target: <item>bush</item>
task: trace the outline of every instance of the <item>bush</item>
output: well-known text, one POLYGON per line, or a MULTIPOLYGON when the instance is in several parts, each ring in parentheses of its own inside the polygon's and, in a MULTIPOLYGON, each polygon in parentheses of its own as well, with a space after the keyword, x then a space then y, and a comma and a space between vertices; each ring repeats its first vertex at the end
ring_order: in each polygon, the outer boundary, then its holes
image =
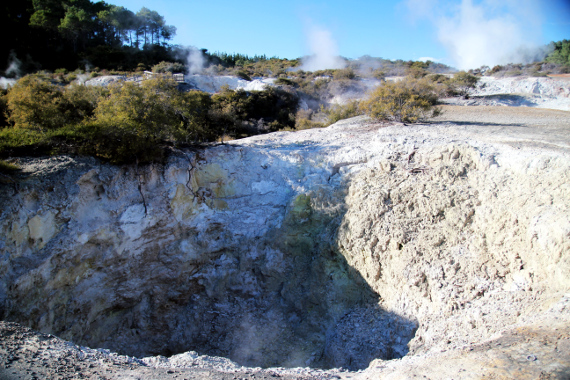
POLYGON ((9 115, 8 119, 15 128, 32 129, 45 133, 49 130, 54 130, 69 124, 77 124, 92 116, 101 94, 104 90, 98 86, 71 85, 64 88, 34 76, 27 76, 18 81, 8 92, 6 96, 6 107, 9 115))
POLYGON ((61 88, 49 82, 33 76, 26 76, 18 81, 7 93, 7 107, 9 114, 8 120, 13 124, 15 128, 31 129, 43 132, 50 129, 55 129, 61 127, 65 124, 65 100, 61 88))
POLYGON ((499 72, 504 70, 504 67, 500 65, 495 65, 494 67, 486 72, 487 75, 493 75, 498 73, 499 72))
POLYGON ((546 62, 560 64, 570 66, 570 40, 564 40, 560 41, 551 43, 552 51, 545 59, 546 62))
POLYGON ((248 73, 244 70, 237 70, 235 74, 238 78, 243 79, 247 81, 252 81, 252 79, 248 73))
POLYGON ((438 97, 429 81, 421 79, 408 78, 398 82, 388 82, 377 88, 370 96, 370 97, 361 103, 361 107, 362 111, 374 119, 383 120, 394 120, 398 122, 415 122, 439 115, 441 111, 436 105, 438 97))
POLYGON ((287 78, 284 78, 280 77, 275 80, 274 84, 277 85, 294 86, 295 84, 296 83, 287 78))
POLYGON ((295 127, 295 115, 298 104, 298 98, 295 93, 274 87, 270 87, 265 90, 247 92, 243 90, 234 91, 226 88, 221 92, 212 96, 212 108, 210 114, 211 120, 217 133, 238 138, 269 131, 295 127))
POLYGON ((180 63, 176 62, 170 62, 162 61, 152 67, 152 72, 155 73, 182 73, 186 71, 186 69, 184 65, 180 63))
POLYGON ((96 86, 89 86, 77 84, 71 84, 66 87, 63 92, 64 98, 65 101, 61 103, 61 108, 65 115, 65 125, 73 125, 78 124, 92 117, 99 102, 103 96, 107 91, 106 87, 96 86))
POLYGON ((334 105, 326 109, 322 108, 322 112, 327 115, 327 126, 335 123, 338 121, 363 114, 359 101, 354 100, 341 105, 341 104, 334 105))
POLYGON ((464 71, 460 71, 454 75, 451 81, 452 86, 455 88, 455 92, 463 96, 467 95, 470 89, 475 87, 479 79, 479 78, 464 71))
POLYGON ((4 90, 0 89, 0 130, 5 127, 9 125, 8 120, 8 115, 7 98, 6 93, 7 95, 7 90, 4 90))
POLYGON ((347 79, 351 80, 356 78, 356 75, 352 68, 347 68, 345 69, 340 69, 334 70, 333 74, 333 78, 336 80, 347 79))
POLYGON ((373 77, 380 80, 385 80, 386 76, 386 71, 380 69, 376 69, 372 71, 372 77, 373 77))
POLYGON ((152 79, 143 82, 141 86, 131 82, 115 84, 109 87, 110 94, 98 103, 93 120, 88 122, 82 126, 81 131, 91 143, 83 147, 82 152, 92 154, 114 163, 147 162, 158 160, 162 157, 163 150, 161 146, 164 141, 173 141, 175 137, 184 128, 183 115, 186 110, 182 95, 178 90, 174 81, 163 79, 152 79))
POLYGON ((217 137, 216 131, 212 128, 210 120, 208 115, 212 106, 211 96, 205 92, 197 91, 191 91, 182 94, 183 110, 179 115, 182 121, 181 125, 175 132, 176 141, 182 143, 193 143, 209 141, 214 141, 217 137))

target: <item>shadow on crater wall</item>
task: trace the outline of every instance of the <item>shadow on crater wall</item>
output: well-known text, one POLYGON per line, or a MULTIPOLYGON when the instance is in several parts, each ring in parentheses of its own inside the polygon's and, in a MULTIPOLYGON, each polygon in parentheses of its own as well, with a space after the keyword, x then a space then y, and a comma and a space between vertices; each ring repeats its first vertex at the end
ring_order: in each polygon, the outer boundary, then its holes
MULTIPOLYGON (((146 167, 141 176, 128 170, 104 166, 88 185, 99 190, 96 199, 89 200, 83 188, 79 193, 67 191, 85 173, 85 169, 57 174, 48 181, 27 181, 6 211, 17 215, 19 207, 33 194, 42 194, 49 185, 57 187, 49 197, 37 197, 41 207, 53 209, 59 223, 57 233, 44 247, 25 247, 29 242, 6 241, 3 246, 7 254, 3 265, 5 293, 0 318, 25 324, 40 331, 58 335, 77 344, 106 349, 133 356, 171 355, 191 350, 199 353, 227 357, 242 365, 267 367, 278 366, 345 367, 353 370, 364 368, 375 358, 392 359, 404 356, 416 329, 416 323, 377 307, 378 298, 358 272, 350 267, 334 245, 336 231, 343 216, 344 185, 339 187, 324 185, 290 196, 282 206, 272 205, 267 210, 276 214, 262 220, 265 225, 253 226, 263 232, 244 235, 244 217, 236 207, 252 194, 240 194, 239 186, 214 170, 210 162, 195 162, 194 176, 203 169, 208 176, 202 198, 184 194, 177 198, 188 203, 188 218, 181 221, 173 216, 171 199, 164 197, 167 168, 146 167), (137 180, 143 179, 149 214, 136 219, 137 180), (94 229, 95 221, 79 222, 84 216, 73 212, 86 210, 107 220, 94 229), (68 204, 82 204, 75 209, 68 204)), ((241 152, 225 147, 223 161, 236 161, 243 171, 249 170, 244 163, 239 164, 241 152)), ((272 162, 277 169, 292 164, 288 162, 272 162)), ((253 149, 245 154, 258 154, 253 149)))

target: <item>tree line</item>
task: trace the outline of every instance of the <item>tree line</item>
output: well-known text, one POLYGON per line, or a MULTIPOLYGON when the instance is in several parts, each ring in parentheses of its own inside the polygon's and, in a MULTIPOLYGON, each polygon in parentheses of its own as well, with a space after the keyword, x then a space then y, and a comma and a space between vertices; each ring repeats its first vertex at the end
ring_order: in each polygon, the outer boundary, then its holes
POLYGON ((141 62, 150 66, 162 60, 170 60, 172 47, 168 44, 176 33, 176 27, 167 24, 163 16, 154 11, 144 7, 135 13, 125 8, 100 1, 95 3, 88 0, 23 0, 12 2, 6 2, 2 5, 0 19, 5 30, 9 30, 9 37, 1 40, 0 61, 13 64, 17 61, 22 72, 32 72, 42 69, 53 70, 57 68, 75 69, 89 64, 103 68, 122 69, 127 70, 132 69, 141 62))

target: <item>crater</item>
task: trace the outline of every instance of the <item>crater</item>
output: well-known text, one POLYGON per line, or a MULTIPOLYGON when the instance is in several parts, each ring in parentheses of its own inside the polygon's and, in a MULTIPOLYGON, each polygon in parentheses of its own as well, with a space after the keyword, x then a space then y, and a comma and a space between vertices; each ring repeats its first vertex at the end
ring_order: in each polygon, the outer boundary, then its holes
POLYGON ((35 175, 20 182, 17 194, 2 191, 0 289, 0 319, 21 323, 82 345, 137 357, 170 356, 189 351, 228 358, 241 365, 253 367, 296 367, 364 369, 376 362, 439 353, 476 345, 545 313, 569 287, 568 161, 558 155, 503 156, 470 144, 432 143, 416 149, 412 159, 406 146, 387 148, 374 158, 337 157, 342 167, 318 155, 320 146, 281 143, 271 150, 256 145, 215 147, 193 157, 173 155, 166 164, 136 169, 97 165, 77 160, 55 171, 49 159, 34 161, 35 167, 48 167, 44 176, 35 175))

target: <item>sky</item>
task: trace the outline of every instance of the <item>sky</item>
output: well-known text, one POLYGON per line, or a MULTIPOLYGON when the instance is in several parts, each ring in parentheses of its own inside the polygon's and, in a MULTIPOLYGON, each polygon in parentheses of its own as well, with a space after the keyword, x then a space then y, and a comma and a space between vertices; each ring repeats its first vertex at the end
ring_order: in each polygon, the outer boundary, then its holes
POLYGON ((353 59, 366 55, 388 59, 419 60, 431 59, 463 69, 503 63, 536 54, 536 49, 551 42, 570 38, 570 0, 405 0, 397 1, 375 0, 329 0, 325 1, 309 0, 211 0, 207 1, 181 0, 107 0, 112 4, 123 6, 135 12, 144 6, 165 16, 166 23, 177 27, 177 34, 171 43, 207 49, 212 52, 240 53, 250 55, 264 55, 292 59, 321 52, 353 59))

